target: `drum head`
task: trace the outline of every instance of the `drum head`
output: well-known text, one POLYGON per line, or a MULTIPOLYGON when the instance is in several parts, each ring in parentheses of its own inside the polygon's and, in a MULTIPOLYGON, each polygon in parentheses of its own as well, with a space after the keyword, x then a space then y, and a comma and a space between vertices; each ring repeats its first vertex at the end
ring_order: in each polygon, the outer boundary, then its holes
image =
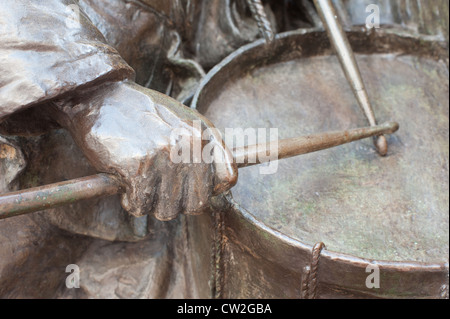
MULTIPOLYGON (((379 32, 375 35, 353 32, 350 37, 378 122, 397 121, 400 125, 400 130, 388 138, 390 150, 387 157, 379 157, 370 139, 278 162, 278 171, 272 175, 261 175, 258 166, 239 169, 239 182, 232 190, 233 199, 258 220, 281 233, 308 245, 324 241, 328 250, 370 259, 392 261, 442 262, 448 259, 449 241, 449 70, 441 47, 435 43, 379 32)), ((325 33, 311 31, 289 33, 280 36, 273 47, 265 47, 262 42, 245 47, 233 54, 210 72, 192 104, 219 128, 278 128, 279 138, 287 138, 322 132, 349 129, 368 125, 345 78, 337 58, 331 51, 325 33)))

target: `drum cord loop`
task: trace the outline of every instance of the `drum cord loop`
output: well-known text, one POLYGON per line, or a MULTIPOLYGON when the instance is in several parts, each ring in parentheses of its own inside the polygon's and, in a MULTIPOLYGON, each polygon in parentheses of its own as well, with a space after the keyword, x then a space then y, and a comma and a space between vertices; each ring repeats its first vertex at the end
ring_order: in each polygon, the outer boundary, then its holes
POLYGON ((318 285, 318 275, 319 263, 321 255, 322 250, 327 248, 323 242, 315 244, 312 250, 311 264, 305 267, 303 274, 301 290, 301 297, 304 299, 314 299, 317 297, 318 285))
POLYGON ((253 16, 256 21, 261 34, 263 35, 267 43, 272 43, 275 37, 275 33, 268 17, 265 11, 264 6, 260 0, 247 0, 247 3, 251 11, 253 16))

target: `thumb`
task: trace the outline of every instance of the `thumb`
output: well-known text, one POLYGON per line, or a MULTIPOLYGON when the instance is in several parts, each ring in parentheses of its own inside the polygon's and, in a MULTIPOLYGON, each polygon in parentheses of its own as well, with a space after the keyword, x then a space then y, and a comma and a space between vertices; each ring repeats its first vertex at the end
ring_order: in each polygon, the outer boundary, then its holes
POLYGON ((215 145, 213 152, 213 159, 215 171, 214 190, 214 195, 218 195, 230 189, 237 183, 238 177, 238 168, 236 162, 235 164, 233 153, 227 148, 222 140, 215 145))

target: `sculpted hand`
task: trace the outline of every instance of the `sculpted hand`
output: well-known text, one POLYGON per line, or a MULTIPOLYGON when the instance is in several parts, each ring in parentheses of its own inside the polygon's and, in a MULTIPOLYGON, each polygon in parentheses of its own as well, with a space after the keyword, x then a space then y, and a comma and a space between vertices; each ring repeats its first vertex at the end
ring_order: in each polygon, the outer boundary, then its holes
POLYGON ((69 129, 77 143, 90 161, 99 171, 116 174, 125 187, 125 192, 122 196, 122 206, 131 214, 138 216, 154 213, 159 220, 172 220, 180 213, 191 214, 199 214, 208 209, 211 196, 224 192, 233 186, 237 180, 237 169, 230 151, 225 147, 220 135, 213 130, 208 130, 214 126, 200 114, 165 95, 130 82, 122 82, 106 85, 71 99, 54 103, 58 109, 60 122, 69 129), (195 153, 195 145, 200 145, 200 149, 208 148, 207 153, 222 161, 210 163, 198 160, 200 155, 195 153), (208 131, 208 140, 201 141, 202 134, 208 131), (189 160, 178 163, 181 157, 189 160), (191 151, 186 158, 186 148, 191 151))

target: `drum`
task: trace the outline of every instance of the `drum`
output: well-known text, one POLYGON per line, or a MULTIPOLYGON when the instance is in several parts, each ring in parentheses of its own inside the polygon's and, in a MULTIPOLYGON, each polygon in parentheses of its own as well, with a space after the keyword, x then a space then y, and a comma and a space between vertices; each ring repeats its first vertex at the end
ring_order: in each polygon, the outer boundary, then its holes
MULTIPOLYGON (((385 158, 378 155, 370 139, 335 148, 281 161, 275 174, 261 175, 258 166, 239 170, 239 182, 219 204, 210 228, 201 220, 209 217, 188 218, 192 243, 202 246, 203 255, 198 255, 199 249, 193 249, 199 264, 209 256, 214 275, 199 281, 208 282, 215 296, 225 298, 305 298, 410 297, 427 298, 448 297, 449 213, 449 81, 448 52, 446 46, 435 39, 409 35, 394 29, 371 32, 356 29, 348 34, 379 122, 398 121, 401 130, 388 137, 389 153, 385 158)), ((191 105, 207 117, 219 128, 277 128, 280 139, 321 132, 343 130, 367 125, 325 33, 318 30, 303 30, 278 35, 273 44, 267 45, 261 40, 246 46, 233 53, 208 73, 191 105)))

